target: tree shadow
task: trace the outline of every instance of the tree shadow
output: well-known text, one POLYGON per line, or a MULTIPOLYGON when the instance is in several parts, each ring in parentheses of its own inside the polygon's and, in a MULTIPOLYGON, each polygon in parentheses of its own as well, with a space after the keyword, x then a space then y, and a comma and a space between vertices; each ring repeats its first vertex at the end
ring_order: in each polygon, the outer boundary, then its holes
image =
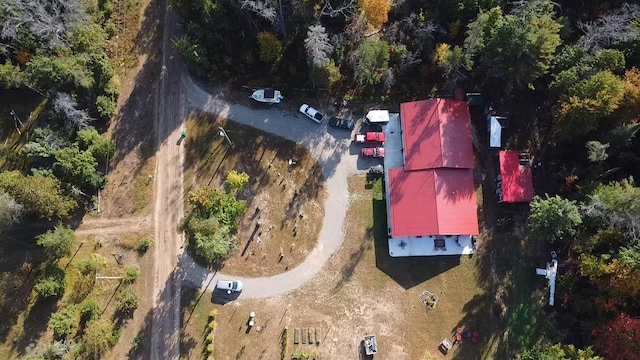
POLYGON ((33 344, 37 344, 43 333, 47 330, 49 318, 58 308, 58 298, 53 298, 47 299, 37 298, 25 316, 22 333, 18 338, 14 339, 12 346, 19 354, 24 355, 27 348, 33 344))

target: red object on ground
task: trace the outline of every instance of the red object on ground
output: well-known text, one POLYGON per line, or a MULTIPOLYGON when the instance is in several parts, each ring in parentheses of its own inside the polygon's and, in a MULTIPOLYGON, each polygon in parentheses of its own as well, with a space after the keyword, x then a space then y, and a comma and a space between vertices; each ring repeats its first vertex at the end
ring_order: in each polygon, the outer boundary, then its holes
POLYGON ((458 335, 457 334, 456 339, 458 342, 462 341, 462 335, 458 335))
POLYGON ((459 326, 456 330, 456 333, 461 334, 462 334, 462 330, 464 330, 460 327, 459 326))
POLYGON ((472 333, 472 337, 476 337, 475 338, 479 337, 479 333, 475 331, 472 333))
POLYGON ((472 337, 471 340, 471 342, 475 344, 476 343, 478 342, 478 338, 476 337, 472 337))

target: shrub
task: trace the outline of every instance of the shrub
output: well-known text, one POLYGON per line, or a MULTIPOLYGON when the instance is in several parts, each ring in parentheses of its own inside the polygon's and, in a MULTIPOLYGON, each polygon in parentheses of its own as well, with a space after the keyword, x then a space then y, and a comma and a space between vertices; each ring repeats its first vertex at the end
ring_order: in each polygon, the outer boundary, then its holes
POLYGON ((75 305, 71 305, 63 308, 51 315, 49 322, 49 326, 53 329, 54 335, 57 339, 62 339, 66 338, 70 335, 76 330, 78 326, 78 322, 76 318, 77 309, 75 305))
POLYGON ((137 245, 136 244, 136 249, 140 254, 144 254, 151 246, 153 242, 151 237, 150 236, 146 236, 139 239, 137 245))
POLYGON ((40 296, 45 298, 59 296, 63 294, 66 285, 65 274, 63 270, 56 264, 52 263, 48 263, 43 266, 41 274, 34 287, 35 292, 40 296))
POLYGON ((108 120, 115 115, 116 106, 116 102, 111 98, 106 96, 101 95, 96 97, 96 110, 101 120, 108 120))
POLYGON ((210 321, 208 325, 209 330, 213 331, 216 327, 217 325, 215 321, 210 321))
POLYGON ((139 335, 134 338, 131 349, 134 351, 135 351, 139 348, 143 341, 143 338, 139 335))
POLYGON ((109 346, 112 342, 113 328, 113 323, 106 319, 97 319, 89 322, 83 336, 83 342, 89 355, 94 355, 97 359, 99 354, 103 353, 109 346))
POLYGON ((113 327, 111 334, 111 338, 109 340, 109 344, 112 346, 114 346, 118 341, 121 335, 121 329, 116 327, 113 327))
POLYGON ((127 268, 124 275, 123 280, 125 283, 130 284, 134 282, 137 278, 139 274, 139 270, 135 267, 130 267, 128 268, 127 268))
POLYGON ((211 312, 210 310, 209 316, 209 320, 212 321, 216 319, 218 312, 217 314, 217 310, 212 310, 211 312))
POLYGON ((209 333, 211 334, 207 335, 206 339, 206 343, 208 344, 212 344, 214 340, 214 335, 213 333, 209 333))
POLYGON ((249 181, 249 175, 244 172, 240 172, 240 173, 235 170, 231 170, 226 178, 226 182, 232 190, 236 190, 240 189, 246 185, 249 181))
POLYGON ((106 260, 101 256, 97 254, 93 254, 89 257, 78 261, 75 265, 77 269, 84 275, 88 275, 93 274, 97 271, 106 266, 106 260))
POLYGON ((85 322, 97 319, 100 316, 101 312, 99 303, 95 299, 90 299, 85 302, 82 307, 81 312, 81 320, 85 322))
POLYGON ((119 312, 126 314, 132 314, 138 306, 139 302, 139 298, 134 292, 129 290, 125 290, 118 295, 116 300, 117 302, 116 307, 119 312))
POLYGON ((212 354, 214 350, 214 345, 212 344, 208 344, 210 345, 207 345, 206 349, 208 354, 212 354))

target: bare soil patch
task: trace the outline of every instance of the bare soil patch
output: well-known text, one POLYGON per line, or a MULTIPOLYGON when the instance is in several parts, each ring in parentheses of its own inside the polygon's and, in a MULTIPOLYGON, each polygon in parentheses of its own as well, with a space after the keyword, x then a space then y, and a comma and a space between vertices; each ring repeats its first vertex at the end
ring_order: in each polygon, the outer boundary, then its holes
MULTIPOLYGON (((288 357, 295 351, 317 352, 325 359, 361 359, 361 342, 366 334, 376 334, 379 352, 376 358, 400 360, 439 359, 444 357, 436 348, 444 338, 452 339, 452 333, 458 327, 481 333, 477 345, 465 339, 451 350, 447 358, 468 359, 494 359, 496 321, 490 310, 491 301, 477 281, 477 258, 452 257, 389 258, 386 243, 386 229, 384 203, 379 200, 372 200, 372 192, 364 177, 354 177, 349 180, 351 202, 345 222, 346 236, 342 247, 326 264, 319 276, 303 286, 283 296, 268 299, 235 301, 224 305, 210 304, 205 295, 197 306, 205 306, 204 313, 210 309, 217 309, 219 313, 215 339, 215 359, 279 359, 281 354, 281 333, 286 326, 289 330, 288 357), (315 328, 318 344, 293 344, 295 329, 315 328), (422 291, 430 291, 440 297, 435 309, 427 310, 418 297, 422 291), (256 311, 256 325, 247 332, 246 325, 250 311, 256 311)), ((198 334, 204 324, 185 323, 186 334, 198 334)))
POLYGON ((246 276, 265 276, 281 273, 301 263, 316 245, 324 214, 323 204, 326 197, 323 179, 317 162, 303 147, 283 138, 265 132, 204 113, 192 113, 187 120, 185 185, 185 193, 201 186, 224 187, 227 174, 232 170, 247 173, 250 177, 250 183, 237 193, 237 197, 248 201, 248 211, 241 221, 238 235, 239 247, 223 265, 224 273, 246 276), (219 127, 223 127, 233 143, 233 148, 219 133, 219 127), (296 163, 289 166, 290 159, 296 163))

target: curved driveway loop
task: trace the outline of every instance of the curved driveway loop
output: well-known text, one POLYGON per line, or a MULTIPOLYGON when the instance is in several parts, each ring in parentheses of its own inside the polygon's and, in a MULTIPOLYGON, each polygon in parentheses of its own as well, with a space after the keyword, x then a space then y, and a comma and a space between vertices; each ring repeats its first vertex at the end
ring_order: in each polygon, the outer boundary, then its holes
POLYGON ((345 131, 335 131, 341 135, 337 138, 328 133, 325 124, 319 125, 299 114, 292 114, 273 107, 266 109, 256 109, 226 102, 224 99, 213 96, 204 91, 187 76, 183 76, 183 83, 188 110, 200 110, 221 115, 240 123, 282 136, 307 148, 318 161, 326 180, 327 198, 324 206, 325 216, 316 247, 309 254, 305 261, 298 266, 284 273, 269 277, 245 278, 212 272, 198 265, 185 253, 180 256, 179 266, 186 280, 206 290, 213 290, 218 279, 240 279, 244 284, 244 288, 239 298, 264 298, 282 294, 298 287, 314 277, 333 253, 339 248, 344 238, 343 223, 348 205, 347 177, 358 172, 357 166, 358 154, 349 154, 350 137, 345 131))

